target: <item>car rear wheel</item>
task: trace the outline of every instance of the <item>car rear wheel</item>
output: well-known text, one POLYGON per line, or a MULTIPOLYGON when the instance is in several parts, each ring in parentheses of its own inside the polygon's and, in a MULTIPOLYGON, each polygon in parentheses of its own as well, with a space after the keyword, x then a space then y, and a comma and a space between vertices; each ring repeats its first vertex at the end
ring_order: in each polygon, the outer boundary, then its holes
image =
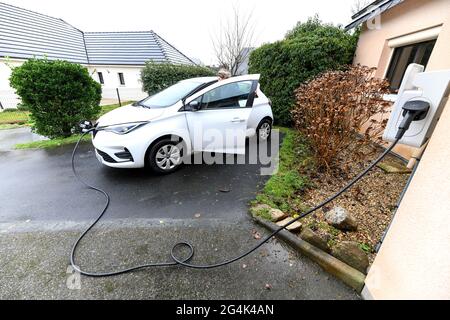
POLYGON ((182 163, 183 157, 183 151, 182 144, 176 142, 169 139, 165 139, 156 143, 151 149, 148 155, 148 161, 150 168, 154 171, 158 173, 166 174, 171 173, 178 169, 182 163))

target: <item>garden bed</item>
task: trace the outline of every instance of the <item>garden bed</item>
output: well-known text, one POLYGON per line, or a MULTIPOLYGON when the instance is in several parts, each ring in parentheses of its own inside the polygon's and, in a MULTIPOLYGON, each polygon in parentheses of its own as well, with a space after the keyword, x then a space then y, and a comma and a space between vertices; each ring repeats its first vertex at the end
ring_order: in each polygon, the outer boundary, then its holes
MULTIPOLYGON (((348 191, 328 205, 305 218, 303 223, 319 233, 328 233, 330 246, 343 241, 354 241, 360 244, 361 249, 367 252, 371 263, 374 258, 375 245, 380 241, 385 231, 391 222, 397 203, 409 177, 409 173, 388 173, 376 166, 364 178, 348 191), (357 230, 344 232, 328 225, 325 218, 325 213, 337 206, 343 208, 354 217, 358 225, 357 230)), ((343 187, 353 177, 370 165, 378 154, 382 152, 381 147, 376 150, 363 150, 365 156, 357 162, 351 164, 348 176, 342 175, 332 175, 316 173, 310 177, 314 187, 307 189, 300 195, 304 204, 311 207, 327 198, 343 187)), ((405 167, 404 163, 393 155, 388 155, 384 161, 395 164, 400 167, 405 167)), ((345 152, 339 156, 344 158, 348 156, 345 152)))
MULTIPOLYGON (((388 173, 377 166, 365 177, 347 192, 328 205, 300 221, 302 225, 302 230, 309 228, 327 242, 329 253, 338 244, 348 241, 355 242, 368 256, 371 263, 375 255, 375 246, 381 239, 391 220, 399 198, 407 182, 409 175, 402 170, 398 173, 388 173), (330 225, 325 218, 325 213, 336 207, 340 207, 346 210, 357 222, 357 229, 353 231, 342 231, 330 225)), ((339 166, 330 172, 318 172, 315 168, 314 161, 308 150, 308 145, 305 139, 295 131, 290 129, 283 129, 285 136, 280 152, 280 165, 279 170, 266 184, 264 189, 257 197, 252 206, 264 204, 282 211, 291 217, 296 218, 308 209, 319 203, 339 190, 355 176, 370 164, 383 150, 383 148, 366 146, 361 150, 363 155, 353 162, 343 161, 352 157, 348 152, 342 152, 339 156, 338 163, 348 163, 345 168, 339 166)), ((387 162, 391 166, 404 168, 405 164, 393 155, 389 155, 383 162, 387 162)), ((270 219, 269 213, 265 210, 252 210, 255 215, 270 219)))

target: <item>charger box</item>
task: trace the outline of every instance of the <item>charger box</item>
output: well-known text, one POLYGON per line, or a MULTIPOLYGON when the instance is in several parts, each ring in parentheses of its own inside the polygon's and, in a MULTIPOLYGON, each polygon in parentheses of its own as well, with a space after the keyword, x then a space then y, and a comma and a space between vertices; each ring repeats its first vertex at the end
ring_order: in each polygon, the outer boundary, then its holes
POLYGON ((424 66, 416 64, 410 64, 406 71, 389 119, 382 138, 387 141, 395 141, 395 137, 399 126, 403 118, 403 106, 406 102, 416 100, 422 100, 430 103, 430 108, 426 117, 422 120, 412 122, 409 129, 398 143, 415 147, 421 147, 430 137, 446 103, 449 97, 450 87, 450 70, 428 72, 424 72, 424 66))

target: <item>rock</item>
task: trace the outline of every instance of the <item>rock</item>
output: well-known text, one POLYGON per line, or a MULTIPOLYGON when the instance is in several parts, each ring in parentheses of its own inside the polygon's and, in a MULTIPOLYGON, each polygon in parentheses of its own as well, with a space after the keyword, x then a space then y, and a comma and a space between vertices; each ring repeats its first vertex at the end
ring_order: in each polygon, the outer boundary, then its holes
POLYGON ((327 223, 340 230, 347 231, 353 231, 357 230, 357 223, 355 219, 354 219, 348 211, 341 207, 334 207, 334 208, 325 214, 325 218, 327 222, 327 223))
MULTIPOLYGON (((292 232, 299 231, 301 230, 302 225, 300 222, 296 221, 287 227, 286 229, 292 232)), ((284 219, 283 220, 276 223, 279 226, 284 226, 293 220, 295 220, 291 217, 288 217, 284 219)))
POLYGON ((410 173, 413 171, 405 166, 406 165, 401 164, 391 161, 384 161, 376 165, 386 173, 390 174, 394 173, 403 174, 410 173))
POLYGON ((275 222, 279 221, 286 218, 288 215, 282 211, 278 209, 272 208, 271 208, 269 213, 270 213, 272 221, 275 222))
POLYGON ((269 215, 272 222, 276 222, 281 220, 287 217, 288 215, 282 211, 278 209, 273 208, 268 205, 264 204, 258 204, 256 205, 255 205, 250 208, 250 212, 254 215, 259 216, 261 216, 268 219, 269 215))
POLYGON ((340 243, 339 243, 333 247, 332 251, 332 255, 338 259, 342 261, 365 274, 369 265, 369 260, 367 255, 360 247, 358 243, 349 241, 345 241, 340 243))
POLYGON ((300 238, 305 241, 318 248, 324 251, 328 252, 330 251, 327 242, 327 240, 320 236, 312 230, 309 228, 304 228, 300 234, 300 238))

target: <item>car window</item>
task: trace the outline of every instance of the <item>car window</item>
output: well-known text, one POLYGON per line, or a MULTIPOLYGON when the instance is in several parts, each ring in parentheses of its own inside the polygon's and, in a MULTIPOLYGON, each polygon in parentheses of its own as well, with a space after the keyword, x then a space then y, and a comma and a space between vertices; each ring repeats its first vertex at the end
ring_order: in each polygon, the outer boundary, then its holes
POLYGON ((202 97, 201 102, 201 109, 208 109, 231 108, 242 108, 247 106, 247 102, 252 88, 253 81, 241 81, 223 85, 205 93, 202 97))
POLYGON ((174 104, 184 97, 197 88, 202 85, 202 83, 191 81, 181 81, 154 95, 148 98, 140 103, 146 107, 155 108, 162 108, 170 106, 174 104))

